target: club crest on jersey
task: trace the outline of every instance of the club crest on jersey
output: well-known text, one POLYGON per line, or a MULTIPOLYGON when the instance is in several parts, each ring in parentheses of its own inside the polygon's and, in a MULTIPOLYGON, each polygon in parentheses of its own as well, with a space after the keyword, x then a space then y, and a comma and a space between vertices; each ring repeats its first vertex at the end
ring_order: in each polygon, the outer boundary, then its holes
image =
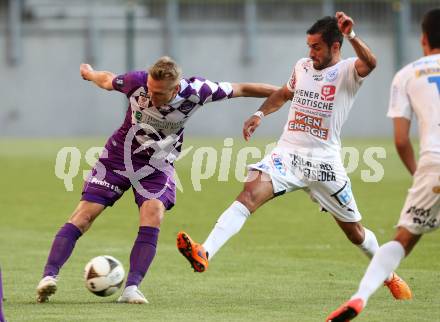
POLYGON ((321 99, 327 101, 333 101, 335 96, 336 88, 335 86, 331 85, 326 85, 321 88, 321 99))
POLYGON ((278 170, 281 175, 285 176, 287 172, 287 170, 285 166, 282 161, 282 157, 279 155, 275 153, 273 153, 271 157, 272 157, 272 161, 275 168, 278 170))
POLYGON ((177 109, 184 113, 186 113, 190 111, 194 106, 195 105, 191 102, 189 101, 185 101, 187 102, 182 103, 182 105, 177 109))
POLYGON ((137 102, 139 107, 141 110, 146 108, 148 107, 150 102, 150 98, 148 97, 146 93, 142 92, 140 92, 138 99, 137 97, 137 102))
POLYGON ((327 72, 325 77, 326 81, 331 82, 332 82, 337 79, 338 75, 338 70, 337 68, 332 70, 331 70, 327 72))

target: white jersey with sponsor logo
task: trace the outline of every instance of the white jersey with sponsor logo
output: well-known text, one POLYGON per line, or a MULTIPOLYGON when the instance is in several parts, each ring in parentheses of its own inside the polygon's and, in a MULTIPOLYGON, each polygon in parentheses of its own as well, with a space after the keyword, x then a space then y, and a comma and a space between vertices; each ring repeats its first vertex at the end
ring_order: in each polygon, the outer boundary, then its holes
POLYGON ((303 58, 298 61, 287 84, 288 88, 294 95, 290 108, 288 119, 278 145, 285 148, 298 151, 306 150, 309 155, 315 159, 336 159, 340 158, 341 143, 340 138, 341 129, 353 104, 357 92, 361 85, 363 78, 359 76, 355 68, 356 58, 345 59, 330 67, 320 70, 315 70, 311 59, 303 58))
POLYGON ((392 118, 401 117, 411 120, 414 113, 417 117, 420 141, 420 163, 440 162, 440 54, 425 56, 401 69, 395 76, 391 88, 391 92, 389 110, 387 116, 392 118))

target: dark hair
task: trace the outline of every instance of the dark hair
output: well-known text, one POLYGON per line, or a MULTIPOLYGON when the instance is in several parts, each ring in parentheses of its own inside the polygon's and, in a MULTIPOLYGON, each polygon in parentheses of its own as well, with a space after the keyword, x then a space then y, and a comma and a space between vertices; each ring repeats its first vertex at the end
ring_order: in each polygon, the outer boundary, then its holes
POLYGON ((320 33, 324 42, 330 47, 331 47, 334 42, 339 42, 341 47, 343 42, 343 36, 338 27, 337 20, 335 17, 327 16, 322 18, 317 21, 307 30, 307 34, 311 34, 309 35, 320 33))
POLYGON ((426 13, 423 19, 422 24, 422 31, 427 35, 428 43, 431 48, 440 48, 440 8, 436 8, 431 10, 426 13))

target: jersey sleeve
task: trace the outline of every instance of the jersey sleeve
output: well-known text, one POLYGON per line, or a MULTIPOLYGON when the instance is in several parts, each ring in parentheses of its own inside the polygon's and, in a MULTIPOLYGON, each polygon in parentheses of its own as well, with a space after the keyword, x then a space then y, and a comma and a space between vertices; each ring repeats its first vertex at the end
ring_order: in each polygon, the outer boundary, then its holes
POLYGON ((402 74, 398 72, 394 78, 391 86, 389 107, 388 111, 387 116, 391 118, 402 117, 411 120, 413 112, 411 106, 409 98, 406 90, 406 86, 407 82, 402 74))
POLYGON ((357 71, 355 66, 356 60, 359 58, 355 57, 354 57, 347 59, 348 84, 350 86, 348 86, 350 90, 354 95, 354 92, 355 94, 362 84, 365 78, 365 77, 360 76, 357 71))
POLYGON ((288 90, 293 93, 295 89, 296 83, 296 65, 295 65, 289 78, 286 84, 288 90))
POLYGON ((133 71, 128 73, 116 76, 113 80, 112 83, 114 89, 128 96, 130 94, 136 89, 142 86, 146 86, 147 77, 147 73, 144 71, 133 71))
POLYGON ((183 90, 182 94, 190 100, 200 105, 203 105, 207 103, 212 102, 224 100, 232 97, 233 91, 232 84, 228 82, 215 82, 202 78, 198 77, 194 77, 189 79, 189 83, 187 88, 183 90))

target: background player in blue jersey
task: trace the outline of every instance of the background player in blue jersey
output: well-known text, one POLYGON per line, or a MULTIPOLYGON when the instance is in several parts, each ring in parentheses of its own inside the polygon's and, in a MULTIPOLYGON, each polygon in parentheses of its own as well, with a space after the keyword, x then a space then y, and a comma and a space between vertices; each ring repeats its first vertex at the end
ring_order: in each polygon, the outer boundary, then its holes
POLYGON ((146 273, 155 255, 160 226, 166 210, 171 209, 175 202, 174 162, 181 151, 185 123, 200 107, 208 103, 235 97, 266 97, 279 88, 271 85, 255 83, 244 83, 214 82, 199 77, 183 78, 180 67, 168 57, 162 57, 148 71, 136 71, 117 76, 108 71, 94 71, 89 64, 80 65, 80 73, 83 78, 106 90, 116 90, 126 95, 129 103, 124 122, 107 141, 104 151, 84 185, 81 200, 68 221, 57 233, 53 242, 44 271, 42 279, 37 287, 37 302, 46 302, 56 290, 59 270, 71 255, 76 242, 90 227, 94 221, 107 206, 112 206, 122 195, 125 191, 132 187, 139 210, 140 228, 130 255, 130 267, 125 288, 118 301, 125 303, 148 303, 138 287, 146 273))

